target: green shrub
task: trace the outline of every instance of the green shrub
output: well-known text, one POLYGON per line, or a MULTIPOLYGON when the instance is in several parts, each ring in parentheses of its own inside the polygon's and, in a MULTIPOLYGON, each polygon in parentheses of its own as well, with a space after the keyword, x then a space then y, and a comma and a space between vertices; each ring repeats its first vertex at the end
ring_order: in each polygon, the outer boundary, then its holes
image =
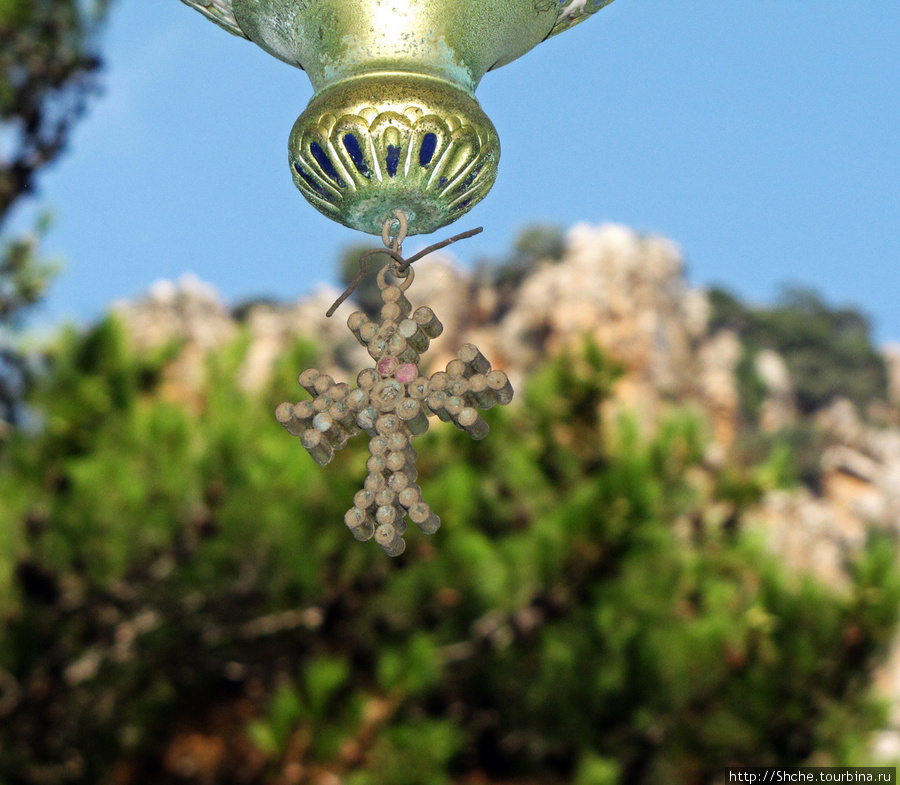
MULTIPOLYGON (((324 471, 273 421, 274 406, 295 390, 294 374, 312 361, 310 345, 300 342, 284 356, 268 389, 256 397, 243 394, 235 384, 247 338, 210 358, 203 394, 187 407, 159 395, 158 360, 137 360, 127 352, 118 327, 110 321, 83 335, 65 335, 47 381, 31 400, 45 427, 16 435, 1 458, 0 666, 20 688, 18 701, 0 724, 0 780, 18 783, 106 782, 114 764, 132 762, 133 784, 165 782, 164 750, 178 728, 202 729, 234 701, 252 705, 252 714, 226 742, 224 767, 206 775, 209 782, 234 783, 248 743, 266 762, 251 781, 273 784, 289 764, 323 765, 355 785, 437 784, 481 776, 596 785, 706 782, 722 765, 792 765, 811 759, 866 763, 866 736, 883 718, 870 697, 868 672, 894 634, 900 590, 891 542, 874 540, 851 572, 851 590, 839 598, 808 579, 793 577, 745 535, 704 529, 703 430, 692 416, 677 412, 648 440, 631 421, 605 422, 600 412, 617 372, 594 346, 550 362, 519 393, 519 404, 485 412, 493 433, 481 443, 437 422, 418 442, 420 483, 444 524, 432 539, 410 531, 407 554, 391 561, 372 543, 356 543, 341 521, 364 474, 366 444, 357 438, 324 471), (690 544, 675 529, 677 519, 697 522, 690 544)), ((740 516, 758 484, 738 478, 713 491, 740 516)))
POLYGON ((782 356, 789 370, 801 414, 810 414, 828 405, 837 397, 848 398, 862 408, 872 401, 886 400, 887 377, 884 359, 872 341, 870 324, 865 316, 853 308, 834 308, 825 303, 817 293, 801 288, 788 288, 772 307, 749 307, 724 290, 714 289, 709 293, 712 310, 710 330, 727 329, 735 331, 744 345, 745 353, 738 367, 738 381, 745 413, 754 421, 762 400, 763 389, 754 369, 754 358, 760 349, 773 349, 782 356))

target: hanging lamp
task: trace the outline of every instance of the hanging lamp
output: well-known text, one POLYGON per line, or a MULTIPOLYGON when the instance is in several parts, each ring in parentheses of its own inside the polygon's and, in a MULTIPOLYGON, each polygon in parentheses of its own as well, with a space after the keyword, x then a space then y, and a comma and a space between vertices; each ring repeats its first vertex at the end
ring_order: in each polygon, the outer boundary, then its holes
POLYGON ((458 219, 486 196, 496 179, 500 150, 497 132, 473 94, 485 73, 517 59, 544 40, 579 23, 613 0, 183 0, 231 33, 249 39, 274 56, 307 72, 315 92, 308 106, 295 123, 289 141, 290 167, 296 186, 317 210, 336 221, 369 234, 380 234, 385 220, 398 208, 407 215, 408 235, 427 234, 458 219))
POLYGON ((405 293, 415 278, 411 264, 426 254, 482 230, 466 232, 404 259, 401 245, 407 235, 427 234, 456 220, 484 198, 496 179, 500 150, 497 132, 473 94, 484 73, 518 58, 544 40, 580 22, 613 0, 182 0, 230 32, 249 39, 274 56, 308 72, 315 95, 294 126, 288 143, 293 180, 308 201, 324 215, 349 227, 382 237, 384 246, 361 254, 359 275, 328 313, 329 317, 363 278, 369 256, 385 253, 391 260, 377 276, 383 302, 376 321, 360 310, 349 317, 348 326, 374 363, 359 373, 355 389, 314 368, 302 372, 297 380, 311 398, 277 406, 276 419, 323 466, 355 436, 364 432, 369 436, 368 475, 343 520, 357 540, 375 540, 390 557, 404 553, 407 518, 425 534, 435 534, 441 521, 421 496, 412 439, 428 430, 431 415, 451 423, 477 441, 490 430, 478 411, 510 404, 514 391, 504 370, 494 368, 473 344, 464 344, 445 369, 426 376, 419 368, 421 356, 444 327, 427 305, 414 310, 405 293))

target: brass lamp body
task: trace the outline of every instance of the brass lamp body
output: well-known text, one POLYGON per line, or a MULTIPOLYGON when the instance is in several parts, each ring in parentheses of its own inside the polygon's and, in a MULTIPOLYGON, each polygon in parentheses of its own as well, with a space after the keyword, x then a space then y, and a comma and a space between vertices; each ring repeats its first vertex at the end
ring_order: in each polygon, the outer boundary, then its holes
POLYGON ((577 23, 613 0, 449 0, 183 0, 234 34, 246 37, 274 56, 307 72, 316 93, 293 127, 288 145, 293 181, 309 202, 326 216, 365 233, 380 234, 384 221, 398 208, 407 214, 410 234, 429 233, 459 218, 486 195, 496 178, 501 146, 495 128, 473 95, 485 72, 513 61, 547 38, 577 23))

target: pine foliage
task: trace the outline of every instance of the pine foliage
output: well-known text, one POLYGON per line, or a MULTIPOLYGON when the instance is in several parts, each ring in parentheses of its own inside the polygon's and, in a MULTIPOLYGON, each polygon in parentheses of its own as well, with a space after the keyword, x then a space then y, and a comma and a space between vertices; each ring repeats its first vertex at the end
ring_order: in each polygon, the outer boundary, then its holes
POLYGON ((867 764, 867 736, 884 718, 870 694, 870 671, 895 631, 900 590, 892 543, 875 538, 851 570, 851 587, 842 597, 785 570, 738 526, 719 527, 710 509, 725 499, 739 513, 755 498, 736 481, 719 483, 702 461, 706 435, 694 415, 675 412, 651 438, 605 405, 618 371, 591 345, 550 362, 520 392, 520 405, 487 411, 492 436, 481 443, 439 424, 417 442, 421 485, 445 524, 433 539, 411 537, 408 552, 395 561, 352 538, 341 521, 365 468, 365 442, 356 439, 323 471, 274 422, 272 411, 316 352, 302 340, 282 360, 267 391, 250 397, 235 385, 247 340, 209 357, 202 394, 179 400, 165 389, 165 368, 177 345, 146 358, 133 355, 120 325, 112 317, 86 333, 66 333, 30 403, 39 421, 12 437, 0 463, 0 783, 175 783, 277 783, 327 770, 349 785, 407 785, 489 782, 631 785, 707 783, 726 765, 867 764), (210 747, 203 772, 178 776, 179 749, 200 739, 210 747))

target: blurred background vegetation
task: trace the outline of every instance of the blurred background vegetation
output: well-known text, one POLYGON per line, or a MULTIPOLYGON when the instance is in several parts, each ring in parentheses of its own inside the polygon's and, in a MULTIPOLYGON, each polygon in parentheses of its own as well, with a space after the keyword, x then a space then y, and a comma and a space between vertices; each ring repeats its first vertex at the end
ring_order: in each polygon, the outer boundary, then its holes
POLYGON ((617 783, 706 782, 725 764, 866 763, 868 735, 885 718, 870 694, 870 669, 894 634, 900 591, 892 543, 875 537, 851 570, 851 588, 841 596, 787 571, 739 528, 713 525, 709 511, 718 498, 750 505, 764 482, 749 471, 744 492, 698 482, 706 437, 695 415, 674 411, 651 440, 641 439, 628 417, 605 423, 599 412, 617 372, 594 347, 551 361, 529 381, 516 408, 488 411, 492 437, 476 445, 454 429, 434 428, 420 440, 420 483, 445 523, 436 539, 412 538, 407 554, 395 561, 351 539, 340 521, 363 472, 367 451, 361 441, 341 452, 326 477, 273 422, 271 412, 316 350, 298 341, 263 394, 247 396, 235 384, 245 341, 210 357, 202 402, 194 411, 157 395, 166 352, 135 358, 118 323, 112 317, 86 332, 66 331, 28 397, 38 423, 7 438, 0 460, 0 493, 5 509, 0 554, 1 782, 314 782, 323 771, 350 783, 533 782, 617 783))
MULTIPOLYGON (((40 226, 24 237, 6 237, 0 272, 0 785, 203 783, 426 785, 483 783, 629 785, 712 783, 725 765, 869 764, 869 735, 885 721, 884 707, 871 696, 871 673, 895 633, 900 589, 893 541, 875 534, 849 571, 849 588, 841 595, 787 570, 741 527, 742 515, 770 488, 799 481, 817 449, 812 426, 792 438, 787 467, 771 472, 771 451, 733 456, 723 469, 706 465, 707 428, 696 414, 674 407, 653 436, 642 436, 629 416, 603 416, 618 369, 594 344, 545 362, 508 410, 488 411, 492 437, 476 445, 454 429, 435 428, 419 441, 421 485, 445 524, 435 539, 411 538, 408 552, 396 561, 351 539, 340 522, 366 464, 361 440, 340 453, 326 475, 271 418, 301 368, 315 363, 319 347, 298 338, 263 391, 249 395, 236 383, 248 333, 208 357, 204 387, 190 406, 160 395, 165 365, 181 350, 177 342, 145 355, 132 352, 123 326, 112 316, 87 329, 65 329, 40 356, 23 350, 22 318, 45 290, 54 266, 39 254, 40 226), (727 526, 712 511, 724 500, 731 507, 727 526)), ((57 0, 0 0, 0 121, 16 133, 0 164, 0 229, 15 201, 34 193, 36 175, 63 152, 68 133, 97 87, 97 36, 107 5, 57 0)), ((793 291, 772 308, 748 307, 723 290, 712 292, 713 325, 736 331, 750 356, 759 348, 776 348, 791 369, 802 415, 841 395, 862 405, 885 398, 885 370, 860 313, 830 308, 809 292, 793 291)), ((525 231, 508 256, 482 269, 503 296, 537 265, 562 258, 565 237, 557 227, 537 226, 525 231)), ((751 362, 740 365, 741 397, 749 428, 762 396, 751 362)))
POLYGON ((709 294, 712 307, 711 330, 728 329, 736 333, 743 345, 743 356, 738 371, 742 404, 746 413, 752 416, 758 413, 764 393, 754 370, 752 360, 761 349, 773 349, 785 360, 793 385, 800 414, 809 415, 824 408, 836 397, 846 398, 862 409, 874 401, 887 399, 887 375, 884 358, 871 341, 871 327, 867 318, 854 308, 831 308, 812 290, 800 287, 788 287, 774 307, 754 307, 744 304, 724 289, 712 289, 709 294))
POLYGON ((31 233, 9 237, 5 230, 15 204, 35 194, 39 172, 55 162, 65 150, 73 126, 84 113, 89 99, 99 91, 99 33, 110 6, 109 0, 0 0, 0 422, 15 422, 18 415, 14 404, 24 391, 30 370, 25 357, 17 348, 12 332, 21 327, 21 315, 41 298, 57 266, 40 254, 40 241, 50 224, 49 212, 42 215, 31 233))

